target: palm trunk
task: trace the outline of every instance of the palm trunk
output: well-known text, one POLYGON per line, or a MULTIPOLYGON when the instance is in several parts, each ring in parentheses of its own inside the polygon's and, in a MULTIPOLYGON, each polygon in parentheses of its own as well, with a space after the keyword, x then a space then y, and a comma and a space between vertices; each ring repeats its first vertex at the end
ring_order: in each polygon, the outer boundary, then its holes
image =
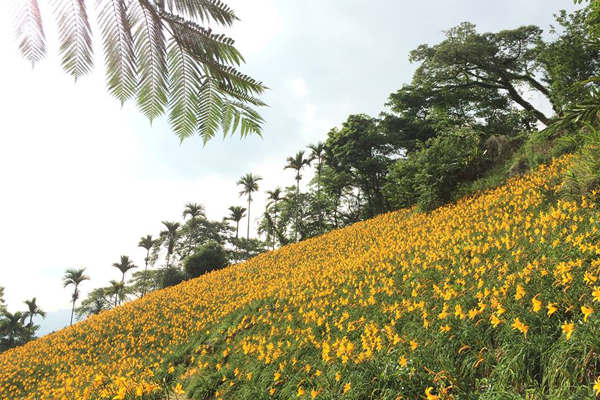
POLYGON ((74 309, 75 303, 75 299, 71 302, 73 303, 72 305, 72 309, 70 321, 70 326, 72 325, 73 319, 74 309))
POLYGON ((149 249, 147 249, 147 256, 145 260, 145 267, 143 279, 142 284, 143 285, 142 292, 142 296, 143 298, 146 293, 146 284, 147 270, 149 258, 149 249))
POLYGON ((249 195, 248 202, 248 217, 247 234, 247 240, 249 240, 250 222, 250 212, 251 202, 251 198, 249 195))

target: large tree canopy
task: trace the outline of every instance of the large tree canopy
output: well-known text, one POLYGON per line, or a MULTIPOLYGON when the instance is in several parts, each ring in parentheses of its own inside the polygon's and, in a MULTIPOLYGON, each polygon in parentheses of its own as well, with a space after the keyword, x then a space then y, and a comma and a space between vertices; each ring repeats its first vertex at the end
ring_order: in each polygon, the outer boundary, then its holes
MULTIPOLYGON (((94 9, 104 51, 107 84, 110 93, 123 103, 134 98, 141 112, 151 120, 168 112, 170 125, 181 140, 198 133, 207 142, 221 130, 226 135, 239 129, 242 136, 252 133, 260 134, 263 120, 253 107, 265 105, 258 97, 267 87, 236 69, 244 60, 231 39, 198 24, 211 22, 219 26, 230 26, 238 19, 232 9, 219 0, 97 0, 94 9)), ((89 73, 94 62, 91 24, 86 0, 51 0, 58 27, 62 65, 65 72, 77 79, 89 73)), ((42 14, 37 0, 19 0, 15 19, 17 38, 22 55, 34 65, 46 55, 46 41, 42 14)))
POLYGON ((477 33, 474 24, 466 22, 447 31, 445 40, 435 46, 422 45, 411 52, 410 61, 422 62, 414 76, 414 85, 426 88, 434 93, 473 88, 487 89, 489 92, 504 93, 513 101, 532 114, 542 123, 548 124, 550 118, 530 103, 522 94, 522 89, 539 92, 550 101, 556 113, 560 113, 560 108, 550 94, 549 88, 538 78, 542 71, 538 60, 540 50, 537 45, 541 40, 541 29, 535 26, 524 26, 511 30, 506 30, 495 33, 477 33))

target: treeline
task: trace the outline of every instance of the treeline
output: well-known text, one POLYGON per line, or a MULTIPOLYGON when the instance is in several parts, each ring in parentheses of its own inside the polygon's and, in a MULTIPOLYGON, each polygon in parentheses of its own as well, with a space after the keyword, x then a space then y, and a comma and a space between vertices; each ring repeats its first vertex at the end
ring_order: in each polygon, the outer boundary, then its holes
POLYGON ((9 349, 26 343, 35 338, 35 332, 39 329, 38 325, 34 324, 33 318, 37 316, 44 318, 46 314, 38 305, 35 297, 30 300, 23 301, 26 306, 23 311, 17 311, 12 313, 7 310, 4 298, 4 287, 0 287, 0 353, 9 349))

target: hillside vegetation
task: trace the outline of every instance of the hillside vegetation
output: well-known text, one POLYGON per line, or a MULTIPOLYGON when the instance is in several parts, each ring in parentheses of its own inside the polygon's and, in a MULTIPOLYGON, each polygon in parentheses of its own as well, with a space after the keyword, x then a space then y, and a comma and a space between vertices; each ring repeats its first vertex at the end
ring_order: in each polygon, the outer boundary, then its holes
POLYGON ((600 387, 600 319, 594 309, 600 299, 600 252, 597 195, 575 201, 558 200, 557 193, 570 158, 562 158, 523 177, 510 179, 506 185, 427 214, 409 210, 392 213, 261 255, 249 261, 161 290, 0 355, 0 399, 96 399, 173 398, 177 393, 197 399, 338 398, 356 399, 439 398, 591 398, 600 387))

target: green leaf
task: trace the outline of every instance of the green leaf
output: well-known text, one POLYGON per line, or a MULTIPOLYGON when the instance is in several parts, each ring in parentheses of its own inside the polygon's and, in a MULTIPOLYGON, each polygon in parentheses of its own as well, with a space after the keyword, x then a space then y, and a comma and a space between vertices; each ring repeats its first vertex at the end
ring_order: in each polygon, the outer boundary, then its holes
POLYGON ((46 52, 45 37, 39 5, 37 0, 20 0, 16 2, 15 17, 15 25, 16 37, 19 43, 19 48, 21 53, 24 58, 34 64, 44 58, 46 52))

